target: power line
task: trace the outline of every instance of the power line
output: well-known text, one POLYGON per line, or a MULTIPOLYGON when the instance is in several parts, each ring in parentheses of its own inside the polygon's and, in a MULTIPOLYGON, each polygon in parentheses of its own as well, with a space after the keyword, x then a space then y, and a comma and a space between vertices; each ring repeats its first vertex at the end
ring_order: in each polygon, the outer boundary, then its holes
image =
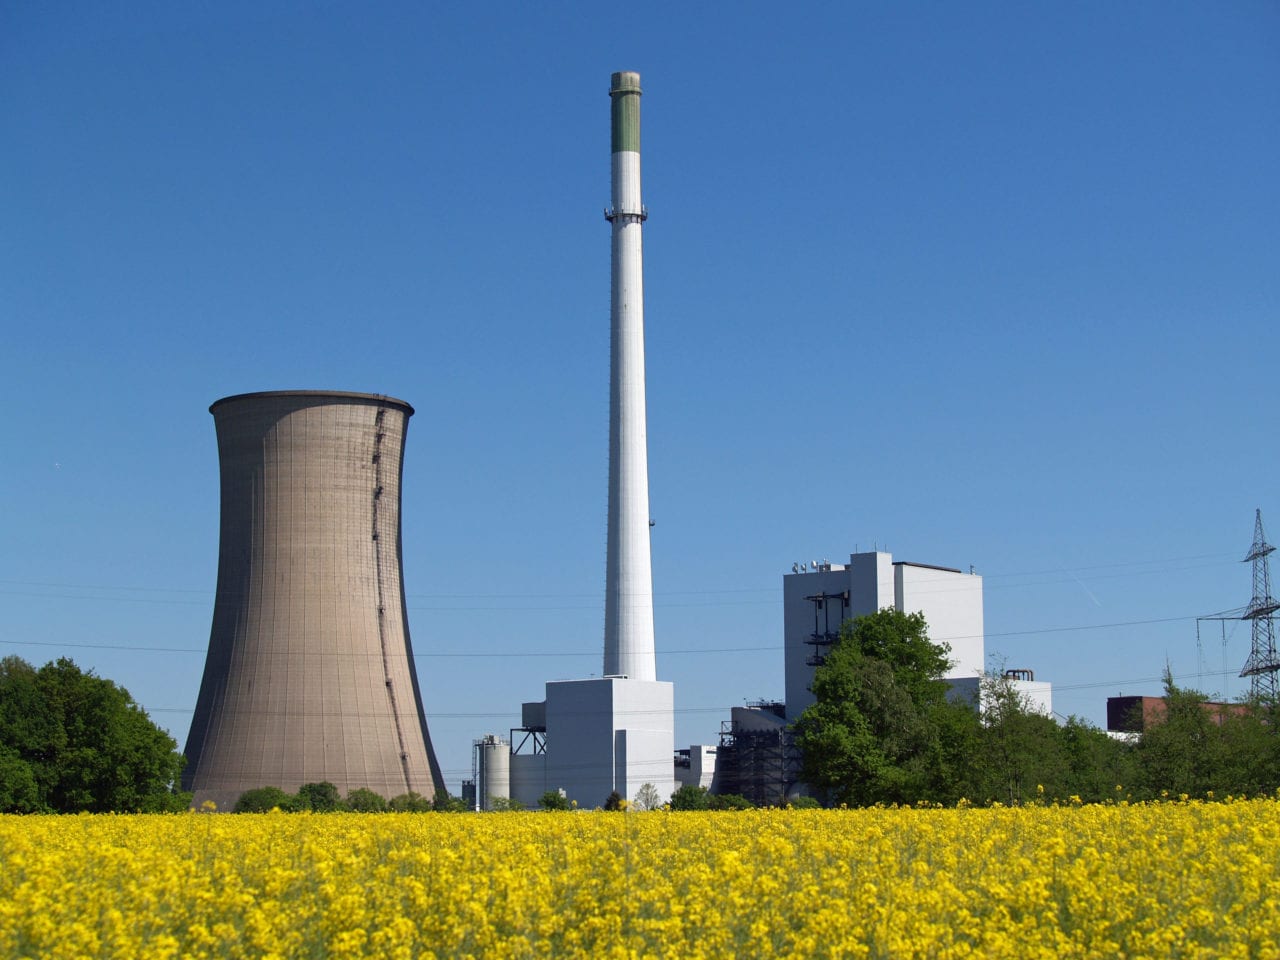
MULTIPOLYGON (((977 635, 958 635, 929 638, 936 643, 975 639, 980 636, 987 639, 1031 636, 1067 632, 1076 632, 1181 622, 1192 622, 1200 618, 1195 615, 1017 630, 977 635)), ((414 659, 461 658, 548 658, 598 656, 599 650, 594 649, 579 651, 496 651, 486 652, 470 651, 414 652, 414 659)), ((208 647, 142 647, 118 644, 77 642, 39 641, 0 639, 0 644, 27 646, 107 649, 142 652, 189 653, 206 653, 208 647)), ((759 646, 739 646, 691 649, 659 650, 658 655, 701 655, 706 654, 781 651, 785 648, 782 643, 759 646)), ((355 653, 323 653, 308 650, 307 656, 367 656, 355 653)))
MULTIPOLYGON (((1116 562, 1111 564, 1005 573, 983 574, 986 589, 1003 589, 1077 582, 1078 578, 1092 581, 1168 573, 1168 569, 1159 568, 1123 573, 1081 575, 1096 571, 1119 570, 1210 559, 1215 563, 1179 568, 1179 571, 1236 562, 1235 555, 1223 553, 1116 562), (992 583, 1022 577, 1050 575, 1066 576, 1062 579, 1012 583, 992 583)), ((152 597, 117 597, 0 589, 0 595, 24 596, 40 599, 90 600, 178 605, 207 605, 209 590, 192 588, 68 583, 9 579, 0 579, 0 585, 48 590, 201 595, 201 599, 167 599, 152 597)), ((654 591, 655 603, 668 608, 711 606, 763 605, 777 603, 778 586, 761 587, 654 591), (737 599, 696 603, 670 603, 660 599, 666 597, 734 595, 753 593, 769 594, 768 598, 757 600, 737 599)), ((412 606, 408 609, 429 612, 484 610, 557 611, 595 609, 599 593, 505 593, 507 597, 517 600, 581 599, 590 603, 548 606, 478 605, 454 606, 412 606)), ((493 598, 491 593, 478 594, 420 593, 405 592, 406 599, 443 600, 482 600, 493 598)))
MULTIPOLYGON (((579 651, 431 652, 414 653, 414 659, 461 658, 493 658, 504 659, 525 658, 600 657, 600 650, 594 649, 579 651)), ((0 639, 0 645, 79 648, 117 650, 133 652, 207 653, 208 647, 151 647, 103 643, 45 641, 0 639)), ((697 655, 701 654, 778 651, 782 649, 780 643, 766 646, 660 650, 658 655, 697 655)), ((381 658, 381 653, 325 652, 309 650, 302 655, 308 657, 381 658)), ((289 660, 294 655, 276 655, 289 660)))

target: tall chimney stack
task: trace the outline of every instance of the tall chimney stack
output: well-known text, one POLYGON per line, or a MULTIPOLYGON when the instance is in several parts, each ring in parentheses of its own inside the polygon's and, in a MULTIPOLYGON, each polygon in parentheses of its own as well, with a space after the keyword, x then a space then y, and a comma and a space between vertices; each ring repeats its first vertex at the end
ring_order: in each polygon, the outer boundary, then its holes
POLYGON ((612 207, 605 213, 612 226, 610 452, 605 634, 603 671, 605 676, 623 675, 636 680, 656 680, 648 488, 643 306, 642 225, 648 215, 640 199, 640 77, 636 72, 617 72, 611 77, 612 207))

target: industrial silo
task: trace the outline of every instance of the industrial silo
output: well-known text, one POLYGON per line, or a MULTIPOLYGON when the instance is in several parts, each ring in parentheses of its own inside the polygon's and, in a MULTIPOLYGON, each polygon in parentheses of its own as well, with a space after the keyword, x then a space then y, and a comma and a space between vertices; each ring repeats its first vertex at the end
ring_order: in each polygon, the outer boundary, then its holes
POLYGON ((490 734, 474 743, 478 808, 483 811, 488 811, 501 807, 504 802, 510 800, 510 745, 497 735, 490 734))
POLYGON ((188 762, 182 781, 198 805, 207 799, 228 810, 245 790, 270 785, 293 791, 307 782, 331 781, 343 793, 364 786, 388 798, 411 790, 430 798, 444 785, 429 737, 410 643, 401 570, 401 487, 404 439, 412 407, 399 400, 377 395, 314 391, 282 391, 231 396, 213 403, 221 475, 221 519, 217 591, 205 670, 185 751, 188 762))

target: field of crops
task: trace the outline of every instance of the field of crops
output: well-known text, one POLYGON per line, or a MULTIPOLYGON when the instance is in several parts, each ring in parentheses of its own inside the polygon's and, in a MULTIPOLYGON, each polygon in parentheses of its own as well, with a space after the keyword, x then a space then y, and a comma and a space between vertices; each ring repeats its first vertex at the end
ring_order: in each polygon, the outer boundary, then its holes
POLYGON ((1280 957, 1280 802, 1260 801, 956 810, 764 811, 705 813, 308 814, 0 817, 0 957, 506 957, 678 958, 719 957, 1280 957))

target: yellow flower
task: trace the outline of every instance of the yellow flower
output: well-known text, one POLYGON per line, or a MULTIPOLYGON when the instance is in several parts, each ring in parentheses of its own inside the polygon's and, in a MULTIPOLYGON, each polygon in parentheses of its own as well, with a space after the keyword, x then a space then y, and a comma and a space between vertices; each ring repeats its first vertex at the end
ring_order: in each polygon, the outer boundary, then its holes
POLYGON ((636 817, 515 813, 499 818, 431 814, 0 817, 0 957, 346 957, 681 958, 936 957, 1046 958, 1100 956, 1277 957, 1280 922, 1280 800, 1091 805, 1072 805, 942 809, 774 810, 636 817))

